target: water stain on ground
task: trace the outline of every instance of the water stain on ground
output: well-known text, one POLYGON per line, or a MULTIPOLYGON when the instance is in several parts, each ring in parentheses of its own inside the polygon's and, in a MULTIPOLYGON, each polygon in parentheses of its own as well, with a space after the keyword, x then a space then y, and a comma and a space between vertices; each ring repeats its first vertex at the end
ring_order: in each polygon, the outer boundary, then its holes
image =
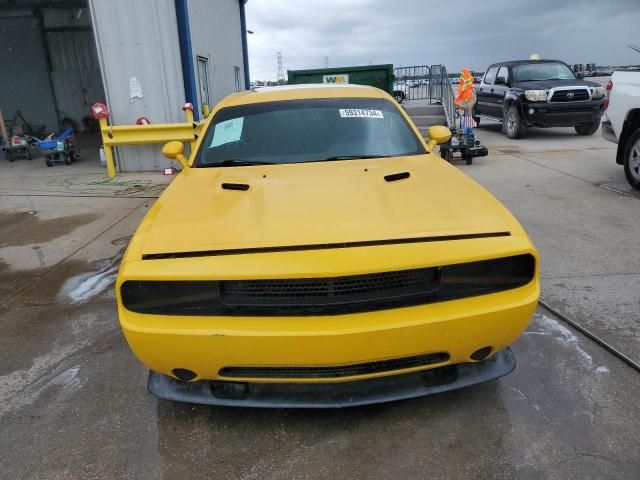
POLYGON ((87 213, 49 219, 43 219, 39 218, 37 212, 0 212, 0 247, 25 245, 46 242, 68 234, 80 227, 94 221, 101 216, 94 213, 87 213))
POLYGON ((74 260, 67 260, 53 267, 25 270, 11 270, 8 265, 0 260, 0 305, 7 303, 16 303, 24 305, 44 304, 55 302, 59 291, 67 280, 72 277, 92 270, 92 265, 86 261, 74 260))

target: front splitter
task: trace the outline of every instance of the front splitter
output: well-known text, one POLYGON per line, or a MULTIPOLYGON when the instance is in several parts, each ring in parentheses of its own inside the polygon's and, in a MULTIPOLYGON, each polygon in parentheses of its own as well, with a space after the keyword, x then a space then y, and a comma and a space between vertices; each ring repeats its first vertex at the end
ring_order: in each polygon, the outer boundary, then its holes
POLYGON ((456 364, 423 371, 364 380, 329 383, 267 383, 212 381, 183 382, 150 370, 148 381, 148 388, 151 393, 160 398, 175 401, 202 404, 243 407, 270 408, 340 408, 380 403, 425 396, 461 388, 495 379, 508 374, 516 368, 516 358, 511 348, 507 347, 490 358, 481 362, 456 364))

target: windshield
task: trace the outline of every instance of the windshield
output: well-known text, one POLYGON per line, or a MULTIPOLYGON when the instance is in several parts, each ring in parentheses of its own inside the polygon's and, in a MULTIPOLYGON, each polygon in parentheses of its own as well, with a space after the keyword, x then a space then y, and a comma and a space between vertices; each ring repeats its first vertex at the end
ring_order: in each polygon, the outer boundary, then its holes
POLYGON ((532 81, 549 80, 560 80, 575 79, 576 77, 568 66, 562 63, 532 63, 530 64, 515 65, 512 67, 513 73, 513 81, 516 82, 532 81))
POLYGON ((353 98, 319 99, 270 102, 224 108, 215 115, 197 152, 194 165, 198 167, 207 167, 260 164, 278 164, 361 158, 413 155, 426 153, 421 143, 395 105, 385 99, 353 98))

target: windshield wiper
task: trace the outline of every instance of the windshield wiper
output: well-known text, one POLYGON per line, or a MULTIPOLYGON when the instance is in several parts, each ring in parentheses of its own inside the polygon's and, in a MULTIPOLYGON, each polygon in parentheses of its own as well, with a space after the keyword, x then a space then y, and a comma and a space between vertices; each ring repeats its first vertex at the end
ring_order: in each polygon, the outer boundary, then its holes
POLYGON ((392 157, 389 155, 344 155, 340 156, 335 156, 329 157, 322 159, 309 161, 312 162, 336 161, 342 160, 359 159, 387 158, 392 157))
POLYGON ((273 162, 266 162, 249 160, 239 159, 228 159, 223 161, 214 163, 206 164, 199 165, 199 167, 204 168, 218 167, 241 166, 264 165, 273 165, 273 162))

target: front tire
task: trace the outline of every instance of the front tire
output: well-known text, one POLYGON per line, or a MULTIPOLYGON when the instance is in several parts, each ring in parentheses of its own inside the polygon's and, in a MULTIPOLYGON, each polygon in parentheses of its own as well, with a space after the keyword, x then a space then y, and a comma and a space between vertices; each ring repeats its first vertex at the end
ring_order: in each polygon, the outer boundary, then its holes
POLYGON ((509 138, 513 139, 517 139, 521 138, 525 135, 526 131, 526 126, 523 121, 520 115, 516 106, 512 105, 507 110, 503 118, 503 127, 506 134, 509 138))
POLYGON ((625 149, 623 165, 626 178, 631 187, 637 190, 640 190, 640 128, 637 128, 630 136, 625 149))
POLYGON ((600 125, 600 119, 598 119, 592 123, 586 124, 581 124, 574 127, 577 134, 583 136, 588 136, 592 135, 599 129, 600 125))

